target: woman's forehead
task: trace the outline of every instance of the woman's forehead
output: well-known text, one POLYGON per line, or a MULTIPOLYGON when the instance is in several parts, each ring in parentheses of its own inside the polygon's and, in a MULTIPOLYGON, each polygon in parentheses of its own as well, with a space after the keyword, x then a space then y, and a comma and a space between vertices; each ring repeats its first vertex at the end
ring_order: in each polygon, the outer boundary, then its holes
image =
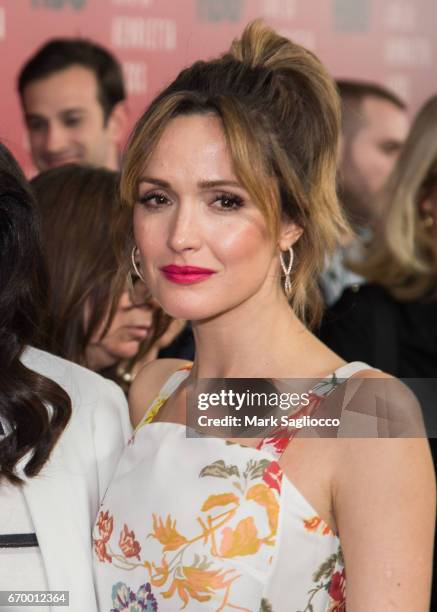
POLYGON ((236 180, 233 168, 233 164, 221 122, 216 116, 209 114, 207 115, 196 115, 180 116, 170 121, 145 164, 142 173, 142 178, 164 178, 167 174, 176 177, 181 175, 188 176, 197 182, 229 179, 236 180))

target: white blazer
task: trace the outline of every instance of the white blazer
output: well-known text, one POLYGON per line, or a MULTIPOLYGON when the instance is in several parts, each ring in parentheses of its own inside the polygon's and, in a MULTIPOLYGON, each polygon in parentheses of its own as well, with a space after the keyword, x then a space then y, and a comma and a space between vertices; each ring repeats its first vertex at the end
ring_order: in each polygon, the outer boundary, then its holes
POLYGON ((26 483, 23 490, 34 525, 46 571, 49 590, 69 590, 70 608, 53 608, 53 612, 64 610, 71 612, 98 612, 92 573, 92 542, 91 533, 101 500, 117 464, 123 448, 131 432, 127 403, 121 390, 117 385, 82 367, 39 350, 28 348, 21 359, 26 366, 52 379, 65 389, 72 401, 72 416, 46 464, 37 477, 25 478, 22 472, 26 457, 20 463, 19 470, 26 483))

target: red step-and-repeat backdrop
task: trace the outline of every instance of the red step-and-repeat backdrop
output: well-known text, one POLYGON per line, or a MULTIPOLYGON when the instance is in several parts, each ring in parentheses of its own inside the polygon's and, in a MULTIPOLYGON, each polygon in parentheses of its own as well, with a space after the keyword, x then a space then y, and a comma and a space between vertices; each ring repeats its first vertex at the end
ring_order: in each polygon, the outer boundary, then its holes
POLYGON ((437 45, 437 0, 0 0, 0 64, 1 68, 0 137, 13 151, 28 173, 32 172, 16 89, 16 77, 22 63, 46 40, 55 36, 81 36, 91 38, 108 47, 122 62, 128 87, 130 116, 132 124, 157 91, 183 67, 197 59, 211 57, 226 49, 233 38, 240 33, 247 22, 256 17, 262 17, 280 32, 313 50, 326 64, 334 76, 372 80, 388 86, 400 94, 408 103, 412 114, 426 98, 437 91, 437 72, 435 64, 437 45))

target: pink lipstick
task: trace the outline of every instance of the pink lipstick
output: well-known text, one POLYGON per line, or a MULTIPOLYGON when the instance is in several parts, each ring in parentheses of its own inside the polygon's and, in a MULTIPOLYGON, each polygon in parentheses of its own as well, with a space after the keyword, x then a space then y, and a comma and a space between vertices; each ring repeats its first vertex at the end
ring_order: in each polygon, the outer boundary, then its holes
POLYGON ((169 281, 179 284, 194 284, 208 279, 216 271, 205 268, 190 266, 180 266, 172 264, 161 268, 162 272, 169 281))

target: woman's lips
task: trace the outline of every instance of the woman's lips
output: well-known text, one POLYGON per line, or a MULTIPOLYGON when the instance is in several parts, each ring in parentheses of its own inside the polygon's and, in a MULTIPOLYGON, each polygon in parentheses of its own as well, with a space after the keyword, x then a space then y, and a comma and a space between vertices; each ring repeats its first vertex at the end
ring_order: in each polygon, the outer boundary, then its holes
POLYGON ((205 268, 190 266, 178 266, 172 264, 161 268, 161 271, 169 281, 179 284, 194 284, 208 279, 216 271, 205 268))
POLYGON ((150 331, 150 327, 136 326, 128 326, 127 328, 130 335, 134 338, 139 339, 143 339, 147 337, 150 331))

